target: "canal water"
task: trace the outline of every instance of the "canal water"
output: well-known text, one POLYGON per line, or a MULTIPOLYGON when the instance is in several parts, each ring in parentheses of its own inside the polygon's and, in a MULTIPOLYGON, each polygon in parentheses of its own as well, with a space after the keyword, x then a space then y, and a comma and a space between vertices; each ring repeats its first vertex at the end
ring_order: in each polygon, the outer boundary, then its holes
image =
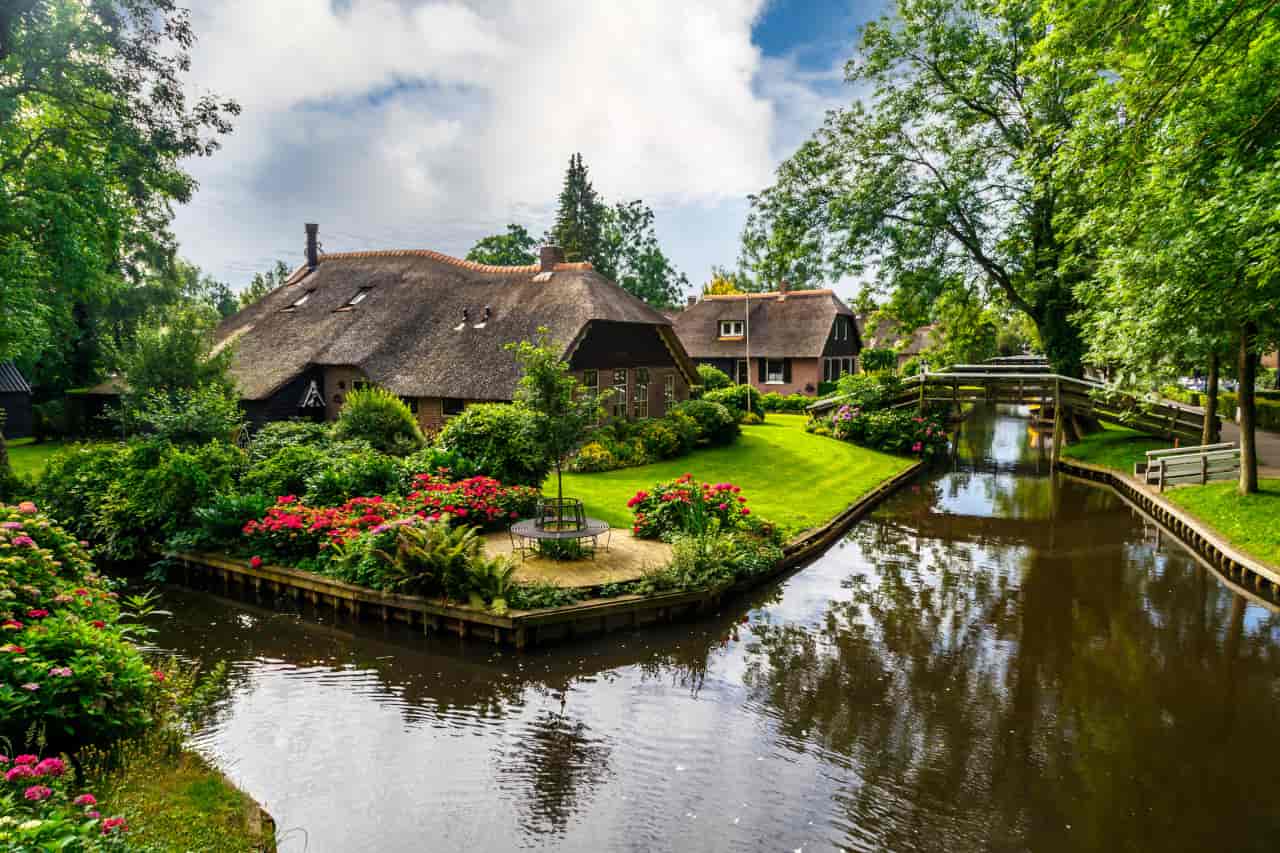
POLYGON ((185 657, 230 664, 229 686, 195 745, 275 815, 286 851, 511 850, 1263 851, 1280 849, 1280 622, 1273 610, 1234 591, 1109 490, 1050 475, 1029 421, 1007 413, 981 415, 966 425, 952 463, 906 487, 804 570, 703 620, 523 653, 393 628, 357 627, 171 587, 165 597, 175 615, 160 631, 158 644, 185 657))

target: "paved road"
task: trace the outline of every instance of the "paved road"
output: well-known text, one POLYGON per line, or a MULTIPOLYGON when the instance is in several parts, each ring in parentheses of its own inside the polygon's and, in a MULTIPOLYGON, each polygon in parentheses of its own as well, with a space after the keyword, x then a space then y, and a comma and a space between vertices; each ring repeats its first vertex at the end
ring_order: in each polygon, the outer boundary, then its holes
MULTIPOLYGON (((1259 464, 1262 476, 1275 477, 1280 477, 1280 433, 1261 430, 1257 430, 1256 435, 1258 448, 1259 464)), ((1236 423, 1224 421, 1222 425, 1222 440, 1239 443, 1240 437, 1240 431, 1236 423)))

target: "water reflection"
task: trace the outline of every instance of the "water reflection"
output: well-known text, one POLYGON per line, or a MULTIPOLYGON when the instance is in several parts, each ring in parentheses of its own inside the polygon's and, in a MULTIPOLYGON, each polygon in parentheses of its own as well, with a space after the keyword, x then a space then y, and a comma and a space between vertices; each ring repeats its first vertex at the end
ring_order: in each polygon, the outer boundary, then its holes
POLYGON ((161 637, 163 645, 194 657, 235 660, 233 687, 198 744, 273 811, 283 828, 305 828, 310 850, 545 849, 1272 850, 1280 816, 1269 795, 1280 780, 1275 742, 1280 636, 1275 612, 1238 596, 1176 546, 1158 547, 1139 517, 1109 491, 1034 473, 1043 459, 1019 417, 978 418, 963 434, 953 465, 896 495, 809 568, 708 620, 521 655, 392 629, 358 630, 175 589, 168 602, 180 615, 161 637))

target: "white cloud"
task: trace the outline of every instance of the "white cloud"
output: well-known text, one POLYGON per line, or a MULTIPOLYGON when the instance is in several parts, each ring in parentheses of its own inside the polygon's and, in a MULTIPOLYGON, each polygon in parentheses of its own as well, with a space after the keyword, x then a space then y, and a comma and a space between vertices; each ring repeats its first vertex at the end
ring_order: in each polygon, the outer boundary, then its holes
POLYGON ((677 263, 699 281, 711 263, 733 263, 744 195, 768 184, 776 161, 815 126, 830 101, 821 78, 797 73, 792 62, 763 58, 750 37, 763 0, 577 3, 565 0, 449 2, 286 0, 209 1, 194 10, 198 42, 192 74, 195 87, 238 99, 245 109, 220 153, 191 165, 203 188, 175 221, 185 256, 238 286, 277 256, 295 263, 300 258, 303 221, 318 221, 327 250, 418 245, 461 255, 474 240, 516 219, 538 232, 547 224, 570 152, 582 151, 598 190, 609 199, 641 198, 696 230, 699 217, 736 216, 732 229, 720 220, 707 223, 708 244, 687 233, 671 249, 677 263))

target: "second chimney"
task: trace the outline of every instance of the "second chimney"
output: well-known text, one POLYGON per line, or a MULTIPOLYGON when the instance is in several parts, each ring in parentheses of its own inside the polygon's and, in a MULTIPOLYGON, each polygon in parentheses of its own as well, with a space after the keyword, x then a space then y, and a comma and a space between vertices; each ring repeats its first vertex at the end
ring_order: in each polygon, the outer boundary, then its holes
POLYGON ((687 306, 691 307, 697 304, 698 300, 698 295, 691 295, 687 297, 687 306))
POLYGON ((314 223, 305 223, 306 239, 306 258, 308 270, 314 270, 318 264, 318 224, 314 223))
POLYGON ((540 270, 544 272, 552 271, 556 265, 565 261, 564 251, 558 246, 552 245, 547 245, 540 248, 540 270))

